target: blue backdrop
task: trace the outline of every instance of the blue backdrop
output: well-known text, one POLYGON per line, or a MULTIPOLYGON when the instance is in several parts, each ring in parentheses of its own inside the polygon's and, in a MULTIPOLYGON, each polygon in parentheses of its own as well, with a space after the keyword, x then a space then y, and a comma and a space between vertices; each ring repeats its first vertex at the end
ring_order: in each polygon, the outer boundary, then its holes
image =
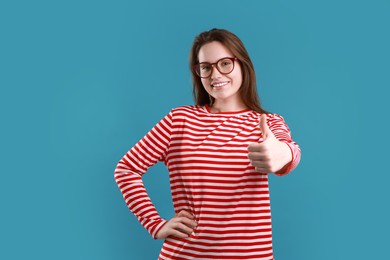
MULTIPOLYGON (((266 109, 284 116, 302 150, 302 159, 298 168, 286 177, 270 177, 275 256, 277 260, 389 259, 389 161, 389 108, 390 68, 389 1, 302 0, 290 1, 136 1, 45 1, 3 1, 0 5, 0 42, 1 184, 0 259, 156 259, 162 242, 153 240, 127 208, 114 181, 113 172, 118 161, 137 141, 173 107, 192 104, 191 81, 188 65, 188 55, 194 36, 201 32, 216 27, 231 30, 243 40, 252 58, 257 72, 260 97, 266 109)), ((149 194, 162 216, 168 218, 173 214, 167 171, 163 164, 157 164, 144 178, 149 194)))

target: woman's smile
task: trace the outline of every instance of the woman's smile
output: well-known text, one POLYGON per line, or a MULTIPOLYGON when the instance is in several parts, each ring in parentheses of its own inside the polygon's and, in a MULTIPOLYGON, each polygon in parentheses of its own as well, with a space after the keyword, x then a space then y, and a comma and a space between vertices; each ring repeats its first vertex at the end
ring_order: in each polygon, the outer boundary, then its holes
POLYGON ((217 90, 221 89, 229 83, 229 81, 226 81, 222 82, 215 82, 211 84, 211 85, 213 89, 213 90, 217 90))

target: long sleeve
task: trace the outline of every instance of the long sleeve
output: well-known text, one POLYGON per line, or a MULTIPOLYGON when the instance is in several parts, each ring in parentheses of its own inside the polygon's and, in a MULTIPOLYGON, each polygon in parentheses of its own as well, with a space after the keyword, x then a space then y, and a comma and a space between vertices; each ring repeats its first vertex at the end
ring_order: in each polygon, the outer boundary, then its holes
POLYGON ((292 155, 292 160, 287 164, 283 168, 277 172, 274 173, 279 176, 285 175, 289 173, 296 168, 300 161, 301 155, 301 150, 298 144, 292 140, 291 132, 283 117, 277 114, 268 114, 268 120, 267 124, 269 125, 270 129, 278 140, 287 144, 291 151, 292 155))
POLYGON ((148 195, 142 180, 142 176, 148 169, 159 161, 163 161, 169 146, 172 122, 172 111, 167 115, 158 123, 137 143, 128 151, 118 163, 115 169, 114 178, 121 192, 128 207, 150 234, 155 238, 158 232, 167 221, 160 217, 156 209, 148 195))

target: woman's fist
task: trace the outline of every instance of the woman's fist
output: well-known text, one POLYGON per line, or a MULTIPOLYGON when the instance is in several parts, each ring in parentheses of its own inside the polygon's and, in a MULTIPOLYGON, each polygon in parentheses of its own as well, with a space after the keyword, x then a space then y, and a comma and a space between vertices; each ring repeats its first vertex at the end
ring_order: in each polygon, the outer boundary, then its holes
POLYGON ((256 171, 263 173, 274 173, 280 170, 288 163, 292 160, 292 154, 290 149, 287 144, 282 142, 278 140, 268 126, 266 121, 267 117, 263 114, 260 118, 260 129, 262 133, 263 137, 263 142, 259 143, 253 143, 248 146, 248 156, 250 160, 252 166, 256 167, 256 171))

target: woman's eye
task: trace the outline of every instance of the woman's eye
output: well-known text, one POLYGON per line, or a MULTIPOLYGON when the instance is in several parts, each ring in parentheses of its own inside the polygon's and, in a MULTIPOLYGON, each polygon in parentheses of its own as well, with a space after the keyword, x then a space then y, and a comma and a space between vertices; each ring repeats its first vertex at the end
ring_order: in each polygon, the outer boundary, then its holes
POLYGON ((220 64, 223 66, 228 66, 232 63, 229 61, 224 61, 220 64))
POLYGON ((201 70, 204 71, 209 71, 211 67, 210 65, 203 65, 202 67, 201 65, 201 70))

